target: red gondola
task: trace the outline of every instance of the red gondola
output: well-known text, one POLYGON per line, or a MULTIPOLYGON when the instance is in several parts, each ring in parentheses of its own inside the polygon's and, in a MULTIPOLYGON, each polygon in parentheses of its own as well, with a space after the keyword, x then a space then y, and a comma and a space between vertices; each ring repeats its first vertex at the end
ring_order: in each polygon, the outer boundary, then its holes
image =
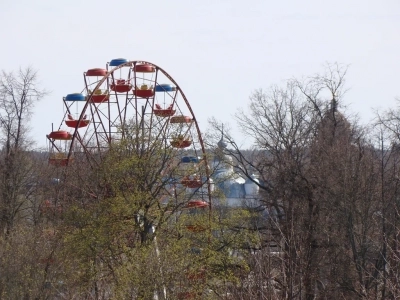
POLYGON ((174 115, 176 111, 171 109, 154 109, 153 111, 156 116, 163 117, 169 117, 174 115))
POLYGON ((152 65, 148 64, 137 64, 134 68, 134 69, 136 72, 145 73, 151 73, 155 72, 155 68, 152 65))
MULTIPOLYGON (((209 203, 205 202, 207 201, 199 200, 190 200, 184 207, 184 209, 193 210, 201 209, 197 212, 200 213, 201 213, 202 210, 208 207, 209 207, 209 203)), ((196 222, 192 223, 190 223, 186 224, 186 227, 189 231, 194 232, 200 232, 206 230, 206 227, 201 224, 196 224, 196 222)))
POLYGON ((133 94, 138 97, 145 98, 149 98, 153 96, 154 94, 154 90, 152 86, 150 86, 150 87, 145 84, 144 84, 139 88, 137 87, 134 91, 133 89, 133 94))
MULTIPOLYGON (((87 96, 91 98, 88 101, 95 103, 101 103, 109 101, 109 94, 107 90, 104 90, 104 94, 100 89, 98 89, 94 91, 94 92, 91 96, 89 95, 87 96)), ((91 93, 90 89, 89 91, 89 94, 91 93)))
POLYGON ((179 138, 174 138, 170 143, 173 147, 178 148, 185 148, 189 147, 192 143, 192 141, 188 139, 184 139, 183 137, 177 137, 179 138))
POLYGON ((65 131, 53 131, 47 136, 50 138, 56 140, 70 140, 72 139, 72 135, 69 132, 65 131))
POLYGON ((114 85, 114 83, 110 85, 110 89, 118 93, 125 93, 131 90, 132 89, 132 85, 130 83, 123 79, 118 79, 114 85))
POLYGON ((50 165, 57 166, 67 166, 68 164, 68 159, 66 158, 49 158, 49 160, 48 161, 50 165))
POLYGON ((186 176, 181 180, 181 184, 189 188, 200 188, 203 184, 201 180, 198 176, 190 177, 191 176, 186 176))
POLYGON ((90 121, 86 119, 86 115, 84 116, 82 120, 75 120, 69 113, 67 116, 68 119, 65 122, 68 127, 75 128, 79 128, 86 127, 90 122, 90 121))
POLYGON ((193 121, 191 117, 187 116, 173 116, 175 117, 171 117, 170 122, 171 123, 191 123, 193 121))
POLYGON ((41 212, 44 213, 53 213, 55 212, 60 213, 62 212, 62 208, 60 205, 56 205, 49 200, 45 200, 45 201, 41 203, 40 208, 41 212))
POLYGON ((203 226, 199 225, 186 225, 186 229, 192 232, 201 232, 206 230, 207 229, 203 226))
POLYGON ((50 165, 59 166, 66 166, 71 162, 73 161, 73 157, 68 159, 65 153, 53 153, 50 157, 48 161, 50 165))
POLYGON ((94 103, 103 103, 109 101, 109 95, 107 94, 103 94, 101 95, 92 95, 91 99, 90 101, 94 103))
POLYGON ((195 271, 190 271, 186 272, 187 274, 187 278, 190 280, 195 280, 204 279, 206 274, 206 271, 203 267, 202 269, 195 271))
POLYGON ((190 201, 183 207, 187 209, 192 208, 204 208, 209 206, 209 205, 206 201, 200 200, 192 200, 190 201))
POLYGON ((155 104, 155 108, 153 108, 153 112, 156 116, 163 117, 169 117, 174 115, 176 111, 176 110, 173 109, 173 104, 172 104, 164 110, 159 104, 155 104))
POLYGON ((196 297, 197 296, 193 293, 187 292, 182 292, 177 295, 177 299, 182 300, 195 299, 196 297))
POLYGON ((100 68, 93 68, 95 69, 90 69, 86 72, 86 76, 95 76, 102 77, 106 75, 107 74, 107 70, 100 68))

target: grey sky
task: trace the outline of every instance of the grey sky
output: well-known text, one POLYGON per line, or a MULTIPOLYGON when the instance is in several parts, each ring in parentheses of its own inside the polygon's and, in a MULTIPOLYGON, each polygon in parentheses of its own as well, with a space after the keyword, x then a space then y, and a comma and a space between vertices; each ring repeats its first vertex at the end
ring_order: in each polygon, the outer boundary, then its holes
MULTIPOLYGON (((371 107, 386 108, 395 105, 394 97, 399 96, 400 42, 400 2, 396 0, 340 0, 332 1, 310 0, 300 1, 212 0, 194 1, 160 0, 150 1, 58 0, 0 0, 0 69, 13 70, 29 65, 39 69, 42 86, 53 92, 37 105, 32 121, 32 134, 39 145, 45 145, 45 135, 51 131, 51 123, 60 124, 63 112, 62 97, 69 93, 80 91, 83 87, 83 72, 90 68, 104 67, 106 62, 114 58, 122 57, 132 60, 147 60, 165 69, 180 85, 187 97, 203 130, 207 129, 207 119, 212 116, 224 122, 229 122, 238 108, 246 106, 248 97, 254 89, 267 87, 288 78, 309 75, 322 70, 325 62, 337 62, 350 65, 347 81, 349 90, 344 102, 365 121, 372 117, 371 107)), ((243 135, 237 134, 240 141, 243 135)))

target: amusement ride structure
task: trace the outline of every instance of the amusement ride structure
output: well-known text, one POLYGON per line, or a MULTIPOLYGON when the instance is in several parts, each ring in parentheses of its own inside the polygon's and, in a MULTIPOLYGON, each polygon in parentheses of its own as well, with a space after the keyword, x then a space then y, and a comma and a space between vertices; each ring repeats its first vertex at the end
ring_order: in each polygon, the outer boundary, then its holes
MULTIPOLYGON (((63 117, 58 127, 50 132, 47 136, 49 144, 49 164, 67 176, 75 176, 79 183, 67 183, 76 190, 83 190, 84 182, 79 182, 79 168, 86 168, 89 173, 103 164, 113 148, 124 147, 133 149, 130 153, 140 158, 158 161, 153 157, 160 157, 159 172, 155 178, 157 192, 154 207, 169 215, 183 216, 183 223, 189 235, 196 235, 192 250, 197 254, 202 246, 199 232, 204 232, 209 245, 212 232, 211 227, 212 195, 215 187, 226 196, 226 205, 231 207, 252 206, 259 206, 257 179, 247 180, 235 173, 231 156, 223 154, 227 146, 223 139, 218 143, 218 151, 221 155, 208 160, 199 126, 188 100, 176 81, 165 71, 155 64, 144 61, 131 61, 120 58, 111 60, 104 68, 92 68, 83 73, 83 91, 67 94, 63 99, 63 117), (203 221, 206 214, 208 214, 208 225, 203 221)), ((194 280, 203 280, 205 268, 189 272, 187 276, 189 284, 194 280)), ((183 292, 179 299, 195 299, 193 292, 183 292)), ((150 222, 148 231, 154 232, 158 225, 156 218, 150 222)), ((44 206, 55 209, 59 206, 47 200, 44 206)), ((97 198, 96 194, 89 192, 87 199, 97 198)), ((137 180, 128 177, 130 184, 134 185, 137 180)), ((143 217, 139 209, 135 216, 139 219, 143 217)), ((222 204, 216 199, 215 208, 222 204)))
POLYGON ((47 136, 49 143, 49 164, 59 167, 67 167, 83 161, 93 167, 99 165, 113 146, 128 139, 137 143, 137 148, 145 150, 152 147, 156 144, 174 152, 174 158, 163 171, 165 176, 173 169, 179 167, 182 171, 174 175, 174 182, 191 194, 190 199, 184 204, 186 208, 211 208, 211 195, 212 187, 204 145, 200 130, 193 111, 184 93, 177 83, 168 73, 158 66, 152 63, 144 61, 129 61, 125 59, 119 58, 111 60, 104 68, 88 69, 83 75, 84 89, 79 93, 69 93, 63 99, 64 115, 58 128, 51 131, 47 136))

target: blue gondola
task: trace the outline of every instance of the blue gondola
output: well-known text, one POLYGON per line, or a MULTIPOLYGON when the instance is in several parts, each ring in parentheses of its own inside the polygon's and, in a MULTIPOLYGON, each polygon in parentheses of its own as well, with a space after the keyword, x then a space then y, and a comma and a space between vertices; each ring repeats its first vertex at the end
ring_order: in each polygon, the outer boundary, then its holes
POLYGON ((86 99, 85 95, 84 95, 80 93, 71 93, 73 94, 69 94, 63 99, 66 101, 85 101, 86 99))
POLYGON ((114 67, 116 67, 120 65, 124 64, 128 62, 128 60, 123 58, 119 58, 117 59, 112 59, 109 64, 109 66, 114 67))
POLYGON ((198 157, 190 156, 185 156, 181 158, 181 162, 184 163, 199 163, 199 159, 198 157))
POLYGON ((166 92, 175 91, 176 89, 177 88, 170 84, 157 84, 155 88, 155 91, 158 92, 166 92))

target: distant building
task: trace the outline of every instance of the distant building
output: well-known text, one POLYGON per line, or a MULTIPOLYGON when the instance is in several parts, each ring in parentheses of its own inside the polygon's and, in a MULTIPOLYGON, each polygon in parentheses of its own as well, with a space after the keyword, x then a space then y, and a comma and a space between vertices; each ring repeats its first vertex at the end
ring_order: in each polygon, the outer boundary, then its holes
POLYGON ((260 206, 259 186, 257 184, 259 180, 256 175, 252 175, 251 178, 244 178, 239 172, 234 169, 232 156, 224 154, 227 147, 227 144, 224 139, 224 135, 222 135, 221 140, 217 143, 218 147, 211 163, 211 168, 213 171, 211 177, 215 186, 216 192, 220 191, 223 195, 220 199, 219 204, 224 204, 230 207, 256 207, 260 206))

